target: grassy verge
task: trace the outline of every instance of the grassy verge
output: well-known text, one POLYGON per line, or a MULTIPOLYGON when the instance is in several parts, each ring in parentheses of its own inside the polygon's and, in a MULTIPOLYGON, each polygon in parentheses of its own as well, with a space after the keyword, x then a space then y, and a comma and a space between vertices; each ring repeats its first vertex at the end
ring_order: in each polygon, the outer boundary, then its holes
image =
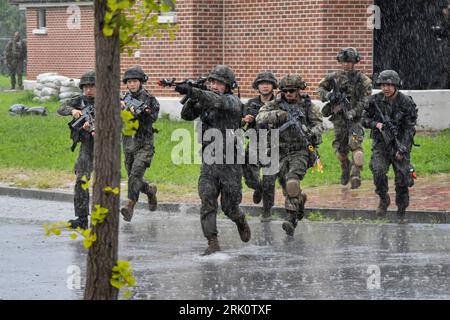
MULTIPOLYGON (((37 106, 32 102, 31 92, 24 92, 0 93, 0 180, 15 183, 24 187, 28 186, 46 188, 63 187, 67 185, 67 181, 73 179, 73 167, 78 151, 71 153, 70 148, 71 142, 67 125, 69 118, 56 115, 56 111, 60 104, 56 100, 40 104, 48 108, 50 114, 46 117, 32 116, 12 116, 8 115, 8 109, 12 104, 21 103, 27 106, 37 106), (23 179, 17 178, 16 175, 22 175, 23 179)), ((193 138, 193 122, 171 121, 163 117, 157 121, 155 127, 160 130, 155 139, 155 154, 151 167, 146 173, 146 179, 161 185, 161 190, 170 193, 174 196, 196 191, 199 172, 199 164, 174 164, 171 159, 172 150, 180 142, 171 140, 173 132, 177 129, 187 130, 193 138)), ((422 147, 413 149, 412 158, 417 171, 421 176, 437 173, 450 172, 450 131, 446 130, 438 133, 417 136, 416 141, 422 147)), ((324 168, 324 173, 308 173, 302 183, 305 186, 316 186, 338 183, 340 175, 340 166, 334 155, 334 151, 331 147, 333 133, 329 131, 324 134, 324 141, 319 150, 324 168)), ((368 166, 370 158, 370 141, 368 133, 363 145, 366 152, 364 170, 362 174, 362 179, 373 179, 368 166)), ((126 172, 122 167, 122 178, 126 178, 126 172)))

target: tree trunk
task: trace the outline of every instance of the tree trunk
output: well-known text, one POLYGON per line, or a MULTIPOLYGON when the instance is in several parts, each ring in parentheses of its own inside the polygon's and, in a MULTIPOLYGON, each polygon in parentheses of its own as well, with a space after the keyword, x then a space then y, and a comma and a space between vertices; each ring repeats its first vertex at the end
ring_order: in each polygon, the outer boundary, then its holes
POLYGON ((98 204, 110 210, 104 222, 93 227, 93 233, 97 234, 97 239, 89 249, 87 264, 87 275, 84 299, 94 300, 118 299, 118 289, 110 285, 112 270, 118 259, 118 236, 120 196, 103 190, 107 186, 120 188, 120 141, 121 123, 119 102, 120 84, 120 43, 117 31, 112 37, 104 37, 102 30, 105 13, 107 8, 106 1, 94 0, 95 28, 96 68, 95 127, 96 125, 94 152, 94 179, 92 208, 98 204))

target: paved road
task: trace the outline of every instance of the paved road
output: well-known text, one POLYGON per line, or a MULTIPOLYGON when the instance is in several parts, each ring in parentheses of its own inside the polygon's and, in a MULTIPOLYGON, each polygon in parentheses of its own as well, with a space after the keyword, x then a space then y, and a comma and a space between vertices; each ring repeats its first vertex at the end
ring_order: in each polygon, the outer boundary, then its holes
MULTIPOLYGON (((138 210, 132 223, 121 222, 119 258, 131 260, 138 284, 132 290, 134 299, 398 299, 450 299, 450 225, 444 225, 348 224, 333 222, 301 222, 294 239, 288 239, 281 228, 281 221, 261 224, 258 218, 251 218, 252 240, 248 243, 241 243, 235 226, 230 220, 220 219, 218 226, 222 252, 206 257, 199 256, 206 244, 201 232, 198 215, 186 214, 138 210)), ((44 237, 43 222, 65 220, 71 217, 73 211, 71 203, 2 197, 0 199, 0 299, 78 299, 82 297, 85 274, 86 251, 79 240, 71 240, 67 234, 59 237, 44 237), (76 289, 76 269, 81 270, 81 289, 76 289)))

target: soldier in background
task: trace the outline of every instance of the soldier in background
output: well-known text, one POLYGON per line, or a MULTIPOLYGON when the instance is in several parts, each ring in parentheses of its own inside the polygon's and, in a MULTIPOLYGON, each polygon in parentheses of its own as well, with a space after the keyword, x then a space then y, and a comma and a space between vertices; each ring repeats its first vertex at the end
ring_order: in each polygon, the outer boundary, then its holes
POLYGON ((239 206, 242 199, 242 165, 235 163, 226 163, 227 152, 233 152, 232 158, 236 159, 237 148, 226 148, 226 131, 235 130, 241 128, 242 104, 238 97, 234 96, 232 91, 237 85, 234 73, 228 66, 218 65, 213 68, 208 77, 210 84, 210 91, 192 87, 188 83, 176 85, 175 90, 181 94, 185 94, 190 99, 184 104, 181 114, 183 120, 194 120, 199 117, 202 122, 202 162, 198 186, 198 190, 201 201, 200 217, 203 234, 209 243, 202 255, 208 255, 221 250, 218 239, 217 223, 218 197, 220 196, 221 206, 224 214, 236 224, 242 242, 248 242, 251 237, 251 232, 244 213, 239 206), (208 131, 213 132, 221 131, 223 141, 215 141, 216 137, 208 141, 204 136, 208 131), (219 144, 222 146, 222 155, 219 151, 211 147, 219 144))
POLYGON ((5 57, 6 63, 10 76, 11 85, 11 89, 14 90, 16 86, 16 74, 17 76, 17 82, 20 90, 23 90, 22 76, 23 72, 24 63, 27 57, 27 53, 26 42, 20 39, 20 33, 15 31, 14 38, 10 40, 7 44, 5 48, 5 57))
POLYGON ((300 187, 300 182, 306 174, 307 169, 313 166, 317 156, 317 146, 322 142, 323 122, 319 107, 315 106, 308 95, 300 92, 306 88, 306 84, 299 75, 292 74, 283 78, 280 82, 281 97, 266 104, 261 108, 256 118, 257 124, 265 125, 272 129, 279 129, 279 149, 280 167, 278 178, 285 197, 285 206, 287 213, 286 221, 281 225, 288 236, 293 236, 297 224, 304 216, 304 209, 307 197, 300 187))
POLYGON ((370 97, 368 105, 363 114, 363 126, 371 129, 372 147, 372 157, 370 161, 370 168, 373 174, 373 179, 376 193, 380 199, 379 205, 376 211, 378 216, 384 217, 391 201, 388 192, 388 179, 387 175, 390 165, 392 164, 395 176, 395 182, 397 213, 398 223, 407 223, 405 216, 406 209, 409 205, 409 189, 414 183, 410 158, 411 148, 414 142, 415 128, 417 117, 417 108, 412 98, 400 92, 401 80, 397 72, 390 70, 384 70, 380 74, 376 82, 381 88, 381 92, 370 97))
POLYGON ((160 108, 157 99, 143 88, 143 84, 149 79, 140 67, 132 67, 125 71, 123 79, 123 83, 127 85, 129 97, 143 103, 141 109, 136 109, 132 106, 127 106, 123 100, 121 103, 123 108, 128 110, 138 122, 139 126, 132 136, 123 134, 122 138, 125 161, 125 166, 128 177, 128 200, 126 205, 121 209, 121 213, 125 221, 130 222, 134 211, 134 207, 138 200, 141 192, 147 195, 148 199, 149 210, 154 212, 157 208, 157 197, 156 199, 157 188, 155 184, 150 184, 143 180, 146 169, 150 167, 154 153, 154 133, 157 131, 153 127, 154 122, 157 121, 160 108))
MULTIPOLYGON (((254 164, 248 163, 249 159, 249 152, 254 152, 259 156, 259 140, 258 147, 254 150, 248 145, 246 149, 246 163, 243 167, 243 174, 246 185, 250 188, 254 189, 253 200, 256 204, 263 200, 263 214, 261 220, 263 222, 267 222, 271 220, 271 209, 274 204, 276 175, 263 175, 262 182, 260 178, 260 163, 254 164)), ((252 85, 253 89, 257 90, 259 94, 257 97, 248 100, 243 109, 243 118, 244 128, 256 130, 257 137, 259 137, 258 132, 259 128, 267 129, 267 128, 256 125, 256 117, 261 107, 266 103, 275 99, 274 91, 277 87, 277 81, 274 75, 270 72, 263 72, 258 74, 252 85)), ((268 145, 270 142, 270 137, 268 137, 268 145)), ((268 147, 270 151, 270 145, 268 147)))
POLYGON ((354 69, 354 65, 360 61, 360 54, 353 48, 343 48, 336 57, 343 69, 328 75, 320 81, 317 92, 323 102, 328 101, 322 110, 323 116, 329 117, 334 126, 335 139, 332 144, 336 152, 336 156, 341 163, 341 184, 346 185, 351 179, 351 189, 358 189, 361 183, 360 172, 362 171, 364 162, 364 155, 362 145, 364 137, 364 130, 361 124, 361 116, 371 92, 372 83, 370 79, 360 71, 354 69), (348 153, 352 151, 352 162, 348 158, 348 153))
MULTIPOLYGON (((74 190, 74 203, 75 215, 77 219, 68 221, 71 227, 75 228, 79 227, 83 229, 88 229, 89 203, 89 194, 88 181, 90 180, 93 169, 94 139, 94 133, 88 122, 83 123, 80 131, 71 127, 72 121, 68 124, 71 129, 71 135, 74 142, 72 149, 73 152, 77 143, 81 142, 79 155, 76 161, 74 170, 76 175, 76 180, 74 190)), ((57 111, 58 114, 64 116, 72 116, 75 121, 80 117, 86 108, 94 106, 96 90, 95 87, 95 71, 88 71, 81 76, 79 87, 83 92, 81 96, 76 97, 63 104, 57 111)))

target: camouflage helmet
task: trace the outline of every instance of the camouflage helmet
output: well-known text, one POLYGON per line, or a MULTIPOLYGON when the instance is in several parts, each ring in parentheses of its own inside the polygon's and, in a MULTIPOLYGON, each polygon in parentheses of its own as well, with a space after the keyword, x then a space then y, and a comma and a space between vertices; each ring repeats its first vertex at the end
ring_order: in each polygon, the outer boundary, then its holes
POLYGON ((278 83, 275 77, 272 72, 266 71, 267 72, 262 72, 258 74, 254 81, 252 85, 253 89, 257 90, 258 89, 258 85, 262 82, 268 82, 272 84, 273 85, 273 89, 275 89, 278 87, 278 83))
POLYGON ((134 66, 126 70, 123 77, 123 83, 126 84, 129 79, 136 79, 140 81, 141 82, 147 82, 148 78, 148 77, 142 69, 142 68, 138 66, 134 66))
POLYGON ((379 75, 376 81, 377 86, 378 85, 385 84, 392 84, 398 87, 402 85, 402 82, 397 72, 393 70, 383 70, 379 75))
POLYGON ((82 89, 84 85, 91 84, 95 85, 95 71, 92 71, 92 70, 85 73, 81 76, 79 84, 79 88, 82 89))
POLYGON ((303 90, 306 89, 307 85, 303 80, 301 76, 297 74, 289 74, 282 79, 279 86, 281 90, 290 88, 294 88, 303 90))
POLYGON ((234 73, 233 72, 228 66, 224 65, 216 65, 211 71, 208 77, 208 80, 216 80, 221 82, 228 86, 231 90, 237 88, 237 84, 234 73))
POLYGON ((354 48, 348 47, 350 48, 344 48, 338 53, 336 57, 337 61, 342 62, 347 62, 358 63, 361 59, 361 58, 357 50, 354 48))

